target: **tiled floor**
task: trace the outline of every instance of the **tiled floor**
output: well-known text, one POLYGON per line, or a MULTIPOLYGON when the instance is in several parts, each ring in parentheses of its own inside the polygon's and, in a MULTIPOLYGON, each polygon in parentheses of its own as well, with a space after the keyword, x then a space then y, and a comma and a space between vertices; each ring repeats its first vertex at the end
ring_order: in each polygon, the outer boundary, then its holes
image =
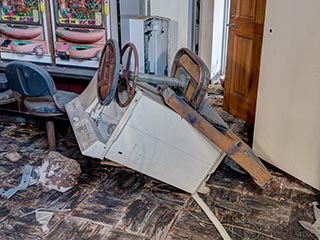
MULTIPOLYGON (((78 185, 65 193, 60 193, 53 190, 47 190, 37 186, 31 186, 7 200, 0 198, 0 239, 78 239, 222 239, 201 210, 188 194, 129 169, 104 166, 100 165, 98 160, 82 156, 67 121, 60 121, 56 123, 58 136, 58 152, 68 157, 75 159, 81 164, 82 174, 78 185), (49 223, 49 233, 45 234, 35 219, 35 214, 23 215, 39 208, 47 208, 66 211, 55 211, 53 219, 49 223)), ((310 203, 320 200, 319 193, 296 180, 278 171, 271 170, 274 177, 274 183, 273 188, 263 191, 256 186, 250 178, 242 179, 220 168, 211 177, 207 184, 211 189, 210 194, 201 196, 223 224, 233 239, 315 239, 312 234, 306 231, 299 225, 298 220, 314 221, 313 210, 310 203)), ((25 163, 38 167, 47 153, 45 127, 36 121, 25 121, 20 117, 0 112, 0 188, 8 188, 18 185, 25 163), (23 158, 14 164, 5 157, 8 152, 18 152, 23 158)))

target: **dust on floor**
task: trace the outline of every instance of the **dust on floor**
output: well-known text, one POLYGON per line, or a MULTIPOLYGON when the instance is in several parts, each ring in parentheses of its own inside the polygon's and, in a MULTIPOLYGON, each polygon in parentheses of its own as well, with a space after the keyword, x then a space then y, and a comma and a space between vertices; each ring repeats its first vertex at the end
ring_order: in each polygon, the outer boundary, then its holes
MULTIPOLYGON (((58 146, 57 151, 66 156, 77 160, 81 164, 82 172, 78 185, 65 193, 44 189, 38 186, 30 186, 25 190, 18 193, 8 200, 0 199, 0 239, 112 239, 218 239, 222 239, 216 230, 199 207, 188 194, 130 169, 102 166, 98 160, 82 156, 70 127, 67 121, 56 122, 58 146), (42 230, 40 224, 36 222, 35 214, 23 215, 42 208, 54 210, 54 216, 48 225, 49 231, 46 235, 42 230)), ((320 200, 319 192, 279 171, 271 170, 273 176, 274 186, 264 191, 258 188, 250 178, 236 176, 220 167, 207 182, 211 193, 201 196, 224 225, 232 239, 315 239, 314 235, 304 230, 299 224, 297 220, 314 221, 312 202, 320 200)), ((39 166, 47 152, 45 127, 34 121, 30 123, 17 116, 0 113, 0 188, 8 189, 19 184, 24 165, 39 166), (9 153, 18 153, 22 158, 10 161, 9 153)))

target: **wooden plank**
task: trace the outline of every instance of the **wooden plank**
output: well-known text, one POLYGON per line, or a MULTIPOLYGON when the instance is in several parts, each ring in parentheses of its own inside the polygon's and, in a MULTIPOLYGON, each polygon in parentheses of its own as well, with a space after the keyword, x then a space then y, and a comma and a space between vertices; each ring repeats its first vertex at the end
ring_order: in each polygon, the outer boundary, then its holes
POLYGON ((193 94, 194 94, 195 88, 196 88, 195 85, 194 85, 190 83, 189 83, 186 93, 184 97, 187 102, 190 103, 191 103, 193 94))
POLYGON ((49 240, 62 239, 95 239, 99 240, 106 239, 107 234, 109 233, 110 229, 109 227, 82 219, 71 217, 67 217, 51 232, 44 238, 49 240))
POLYGON ((150 239, 166 239, 166 236, 169 231, 172 224, 178 215, 180 206, 170 202, 163 201, 154 196, 147 194, 143 194, 136 199, 128 204, 128 208, 126 210, 126 214, 117 225, 117 228, 128 232, 142 235, 150 239))
MULTIPOLYGON (((215 128, 198 113, 191 107, 181 99, 177 97, 175 93, 170 89, 168 88, 164 90, 163 89, 162 94, 167 105, 179 114, 183 118, 191 124, 195 128, 203 134, 236 162, 252 176, 254 180, 258 185, 262 187, 269 182, 271 176, 267 169, 263 165, 258 158, 254 158, 250 157, 240 148, 234 144, 234 141, 230 140, 230 136, 227 137, 221 133, 215 128)), ((249 148, 245 148, 246 150, 249 148)))
MULTIPOLYGON (((198 65, 186 54, 184 54, 179 61, 183 69, 191 76, 190 81, 187 88, 186 92, 185 97, 184 97, 187 102, 190 103, 192 102, 192 98, 200 81, 200 69, 198 65)), ((178 70, 176 73, 176 78, 178 78, 179 72, 178 70)))
POLYGON ((200 70, 198 65, 194 62, 193 61, 188 55, 183 55, 180 60, 180 62, 183 67, 191 76, 198 84, 200 80, 200 70))

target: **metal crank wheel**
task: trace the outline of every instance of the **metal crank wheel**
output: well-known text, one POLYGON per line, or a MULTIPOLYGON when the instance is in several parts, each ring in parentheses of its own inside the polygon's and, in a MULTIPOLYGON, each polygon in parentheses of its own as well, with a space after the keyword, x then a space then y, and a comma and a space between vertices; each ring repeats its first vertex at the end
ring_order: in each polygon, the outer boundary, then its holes
POLYGON ((102 52, 98 73, 97 84, 98 97, 99 101, 102 105, 109 105, 113 99, 115 95, 118 84, 119 72, 119 49, 115 40, 109 39, 106 44, 102 52))
POLYGON ((202 61, 203 60, 187 48, 182 48, 176 53, 172 67, 171 73, 171 77, 180 79, 187 83, 186 85, 176 89, 176 93, 180 96, 182 96, 187 103, 191 105, 195 109, 197 109, 205 96, 210 82, 210 74, 206 64, 202 61))
POLYGON ((124 67, 122 76, 119 82, 117 90, 115 96, 117 102, 120 107, 124 107, 128 106, 134 97, 135 95, 135 90, 138 77, 138 67, 139 69, 138 60, 138 55, 137 50, 134 44, 130 43, 128 43, 122 48, 121 53, 121 63, 124 67), (133 57, 133 71, 131 71, 131 61, 133 57), (124 66, 123 63, 124 65, 123 59, 126 55, 126 62, 124 66), (126 97, 124 96, 123 92, 126 91, 126 97), (125 101, 124 100, 123 102, 124 98, 127 98, 125 101), (121 92, 121 97, 120 95, 121 92))

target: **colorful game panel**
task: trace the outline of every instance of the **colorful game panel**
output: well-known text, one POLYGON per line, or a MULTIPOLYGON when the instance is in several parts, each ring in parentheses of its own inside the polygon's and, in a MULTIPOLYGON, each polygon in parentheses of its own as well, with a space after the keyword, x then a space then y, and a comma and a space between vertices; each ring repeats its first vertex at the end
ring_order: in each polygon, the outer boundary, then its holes
POLYGON ((1 21, 5 22, 38 23, 40 22, 39 11, 39 5, 44 3, 40 0, 1 0, 0 2, 1 12, 0 10, 1 16, 1 21))
POLYGON ((102 0, 58 0, 58 18, 57 20, 59 25, 75 25, 73 26, 79 25, 98 26, 102 26, 103 23, 102 18, 102 0))

